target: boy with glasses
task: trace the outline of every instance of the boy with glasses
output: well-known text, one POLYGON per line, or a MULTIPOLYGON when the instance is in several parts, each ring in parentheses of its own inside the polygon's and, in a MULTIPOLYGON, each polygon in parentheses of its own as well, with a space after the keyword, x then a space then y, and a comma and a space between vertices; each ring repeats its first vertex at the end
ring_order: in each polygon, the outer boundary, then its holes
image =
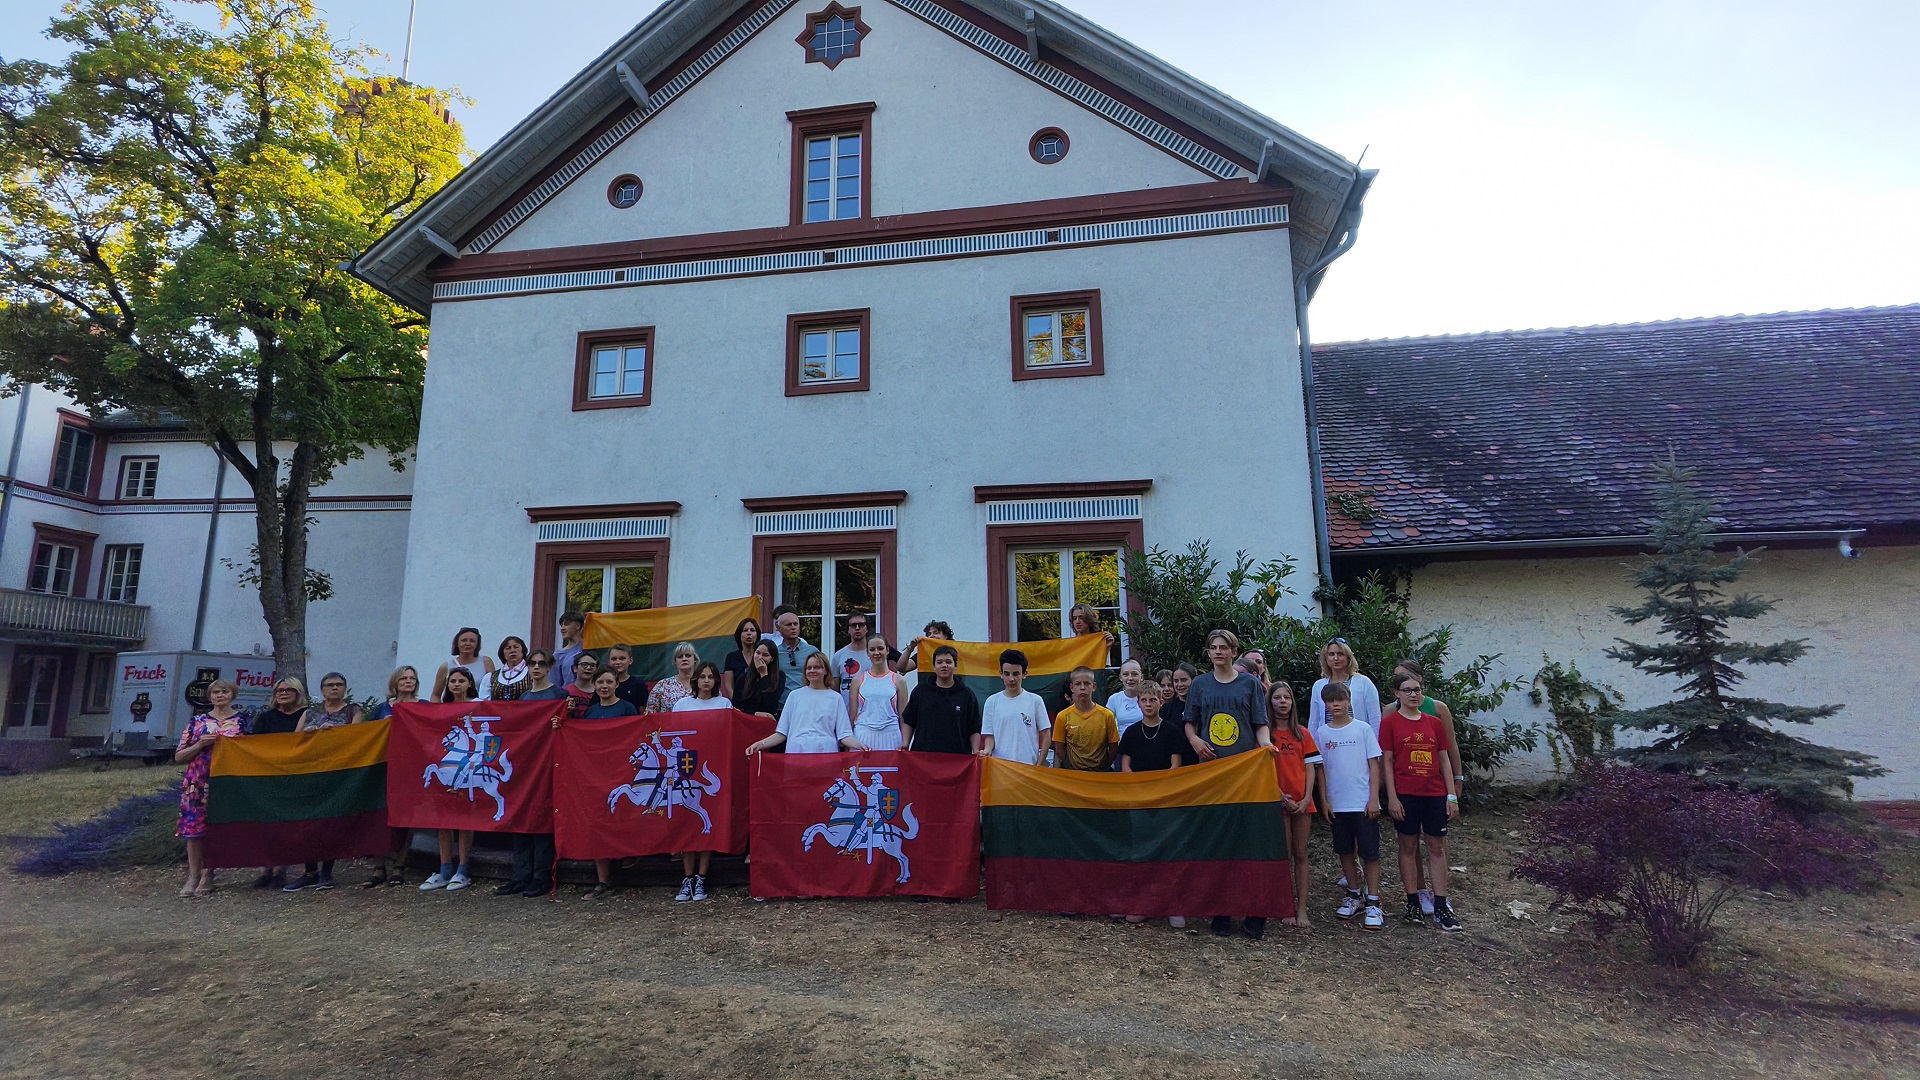
MULTIPOLYGON (((868 666, 867 641, 870 630, 869 618, 866 614, 854 613, 848 617, 849 644, 834 652, 830 660, 830 669, 839 680, 838 687, 843 699, 849 697, 853 678, 868 666)), ((900 656, 899 650, 888 647, 888 659, 890 664, 898 661, 900 656)))
POLYGON ((1428 870, 1434 893, 1434 921, 1443 931, 1456 932, 1462 929, 1447 900, 1448 880, 1447 830, 1449 821, 1458 815, 1458 801, 1447 757, 1452 748, 1438 718, 1421 710, 1424 682, 1408 672, 1394 676, 1391 684, 1398 708, 1384 716, 1379 736, 1388 809, 1398 836, 1398 863, 1406 901, 1405 922, 1418 927, 1426 924, 1417 892, 1419 847, 1423 835, 1427 846, 1428 870))

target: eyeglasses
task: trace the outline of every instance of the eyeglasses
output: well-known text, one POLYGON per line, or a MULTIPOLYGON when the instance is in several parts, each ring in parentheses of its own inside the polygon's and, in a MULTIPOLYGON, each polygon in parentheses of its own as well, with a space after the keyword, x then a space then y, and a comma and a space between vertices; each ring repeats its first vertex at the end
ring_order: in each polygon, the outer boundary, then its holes
POLYGON ((1397 692, 1402 693, 1408 693, 1423 694, 1425 689, 1421 686, 1413 684, 1405 684, 1398 688, 1397 692))
POLYGON ((1347 640, 1343 637, 1337 637, 1330 639, 1327 643, 1327 645, 1340 645, 1344 646, 1348 644, 1347 640))
POLYGON ((551 667, 552 665, 552 661, 535 659, 528 661, 530 666, 551 667))

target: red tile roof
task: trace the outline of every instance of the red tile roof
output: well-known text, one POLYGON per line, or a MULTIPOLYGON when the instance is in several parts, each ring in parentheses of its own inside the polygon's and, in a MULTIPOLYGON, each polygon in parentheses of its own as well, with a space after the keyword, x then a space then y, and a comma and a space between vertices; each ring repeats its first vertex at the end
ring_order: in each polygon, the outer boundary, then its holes
POLYGON ((1314 348, 1331 544, 1339 552, 1421 545, 1644 535, 1651 508, 1651 464, 1672 449, 1717 499, 1727 532, 1856 528, 1911 528, 1920 522, 1920 305, 1330 344, 1314 348))

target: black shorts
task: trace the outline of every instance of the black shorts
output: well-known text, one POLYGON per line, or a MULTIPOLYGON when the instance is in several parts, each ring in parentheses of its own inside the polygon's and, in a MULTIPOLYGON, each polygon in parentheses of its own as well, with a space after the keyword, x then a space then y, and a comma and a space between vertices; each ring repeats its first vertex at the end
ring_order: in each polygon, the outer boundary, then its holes
POLYGON ((1394 826, 1397 833, 1403 836, 1417 836, 1423 834, 1433 837, 1443 837, 1447 834, 1448 818, 1447 811, 1448 801, 1444 795, 1434 796, 1400 795, 1399 799, 1404 811, 1404 820, 1395 820, 1394 826))
POLYGON ((1335 812, 1332 822, 1332 842, 1334 855, 1354 855, 1357 846, 1360 860, 1376 863, 1380 857, 1378 820, 1370 817, 1364 812, 1335 812))

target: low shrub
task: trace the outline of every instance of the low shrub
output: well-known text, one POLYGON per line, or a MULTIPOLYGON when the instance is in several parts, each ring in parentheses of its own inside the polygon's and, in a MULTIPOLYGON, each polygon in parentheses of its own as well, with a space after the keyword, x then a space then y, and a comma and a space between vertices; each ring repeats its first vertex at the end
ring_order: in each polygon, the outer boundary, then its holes
POLYGON ((1555 906, 1585 915, 1602 937, 1624 925, 1639 928, 1655 960, 1679 968, 1693 963, 1712 937, 1712 922, 1727 900, 1742 888, 1784 889, 1801 898, 1816 890, 1859 887, 1880 875, 1871 842, 1853 835, 1805 825, 1781 812, 1772 797, 1706 786, 1688 778, 1617 765, 1592 764, 1576 773, 1577 788, 1571 798, 1528 815, 1533 850, 1515 863, 1513 875, 1555 891, 1555 906))

